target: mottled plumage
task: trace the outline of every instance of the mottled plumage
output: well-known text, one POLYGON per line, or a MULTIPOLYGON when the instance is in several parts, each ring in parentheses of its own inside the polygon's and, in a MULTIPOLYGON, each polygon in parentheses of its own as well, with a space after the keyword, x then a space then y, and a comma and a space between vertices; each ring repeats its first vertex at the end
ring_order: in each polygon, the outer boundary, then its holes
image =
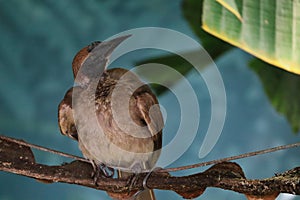
MULTIPOLYGON (((62 133, 78 141, 80 149, 85 157, 97 164, 104 164, 109 167, 121 170, 127 177, 129 173, 137 173, 149 171, 153 168, 160 154, 160 150, 162 145, 162 137, 163 119, 158 104, 157 98, 152 92, 149 86, 145 84, 132 72, 125 69, 117 68, 108 70, 104 70, 109 56, 115 47, 129 36, 101 43, 99 42, 93 43, 79 51, 75 57, 72 64, 74 77, 78 86, 71 88, 66 94, 59 106, 58 116, 60 129, 62 133), (93 73, 92 65, 97 65, 94 70, 98 73, 93 73), (99 72, 101 68, 103 73, 99 72)), ((137 199, 154 199, 153 193, 147 191, 140 194, 137 199)))

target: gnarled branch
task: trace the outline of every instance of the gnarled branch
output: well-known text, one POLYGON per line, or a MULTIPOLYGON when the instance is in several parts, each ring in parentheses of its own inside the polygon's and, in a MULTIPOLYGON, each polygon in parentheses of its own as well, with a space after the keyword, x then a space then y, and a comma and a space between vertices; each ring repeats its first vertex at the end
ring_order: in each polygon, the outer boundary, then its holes
MULTIPOLYGON (((237 164, 232 162, 224 162, 215 165, 203 172, 187 176, 180 177, 172 176, 167 172, 154 171, 150 176, 147 182, 149 188, 174 191, 185 198, 194 198, 202 194, 207 187, 215 187, 233 191, 245 194, 250 199, 275 199, 279 193, 288 193, 300 195, 300 166, 270 178, 259 180, 252 180, 246 179, 241 167, 237 164)), ((89 163, 81 161, 76 161, 58 166, 49 166, 36 163, 32 152, 30 148, 13 142, 2 137, 0 139, 0 170, 9 172, 33 178, 50 183, 53 182, 61 182, 80 185, 106 191, 112 196, 123 197, 127 195, 132 195, 136 191, 143 189, 142 183, 146 173, 140 175, 135 183, 130 189, 134 192, 129 192, 128 180, 124 179, 104 178, 99 178, 96 185, 91 177, 92 167, 89 163)))

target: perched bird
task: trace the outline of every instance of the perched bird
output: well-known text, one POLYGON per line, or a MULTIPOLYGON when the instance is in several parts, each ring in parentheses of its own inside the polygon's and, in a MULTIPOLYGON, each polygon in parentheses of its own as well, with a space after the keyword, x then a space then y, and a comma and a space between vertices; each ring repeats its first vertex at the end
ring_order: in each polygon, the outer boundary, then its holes
MULTIPOLYGON (((85 157, 97 165, 104 165, 110 168, 119 170, 120 177, 125 177, 142 172, 149 172, 154 168, 159 156, 162 145, 162 136, 163 120, 161 112, 159 108, 158 101, 148 85, 142 82, 137 75, 132 72, 125 69, 117 68, 106 70, 108 59, 112 52, 121 42, 128 37, 125 36, 105 42, 95 42, 79 51, 74 58, 72 65, 76 86, 68 90, 64 98, 59 105, 58 116, 60 129, 62 133, 78 141, 80 149, 85 157)), ((135 199, 155 199, 153 191, 147 189, 137 195, 135 199)))

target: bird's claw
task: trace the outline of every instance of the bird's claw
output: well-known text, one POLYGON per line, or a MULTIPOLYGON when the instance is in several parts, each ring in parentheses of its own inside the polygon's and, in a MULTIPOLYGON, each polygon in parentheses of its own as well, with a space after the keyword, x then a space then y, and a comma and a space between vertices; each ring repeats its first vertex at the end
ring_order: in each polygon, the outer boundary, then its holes
POLYGON ((100 164, 99 167, 103 174, 106 178, 112 178, 114 175, 114 169, 105 165, 106 164, 100 164))
POLYGON ((114 176, 114 169, 107 166, 103 164, 98 165, 94 162, 96 161, 92 161, 91 163, 93 168, 93 173, 92 171, 91 177, 93 178, 95 186, 96 184, 97 186, 97 182, 100 176, 107 178, 110 178, 114 176))

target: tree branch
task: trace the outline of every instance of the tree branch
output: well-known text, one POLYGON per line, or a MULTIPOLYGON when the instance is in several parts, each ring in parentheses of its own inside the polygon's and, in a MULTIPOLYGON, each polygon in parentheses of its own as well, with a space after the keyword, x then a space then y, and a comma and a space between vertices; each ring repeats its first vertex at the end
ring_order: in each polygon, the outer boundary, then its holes
MULTIPOLYGON (((259 180, 252 180, 246 179, 241 167, 238 164, 230 162, 224 162, 215 165, 203 172, 187 176, 180 177, 172 176, 167 172, 154 171, 150 176, 147 182, 149 188, 174 191, 185 198, 194 198, 202 194, 207 187, 215 187, 233 191, 245 194, 250 199, 275 199, 279 193, 287 193, 300 195, 300 166, 270 178, 259 180)), ((0 170, 9 172, 37 179, 44 182, 60 182, 80 185, 106 191, 112 196, 122 198, 127 195, 132 195, 137 191, 143 189, 142 183, 147 173, 140 174, 137 180, 131 188, 132 192, 129 192, 129 185, 127 179, 120 179, 100 177, 95 185, 94 181, 91 177, 92 167, 89 163, 80 161, 74 161, 70 163, 59 166, 49 166, 36 163, 32 152, 30 148, 0 137, 0 170)))

